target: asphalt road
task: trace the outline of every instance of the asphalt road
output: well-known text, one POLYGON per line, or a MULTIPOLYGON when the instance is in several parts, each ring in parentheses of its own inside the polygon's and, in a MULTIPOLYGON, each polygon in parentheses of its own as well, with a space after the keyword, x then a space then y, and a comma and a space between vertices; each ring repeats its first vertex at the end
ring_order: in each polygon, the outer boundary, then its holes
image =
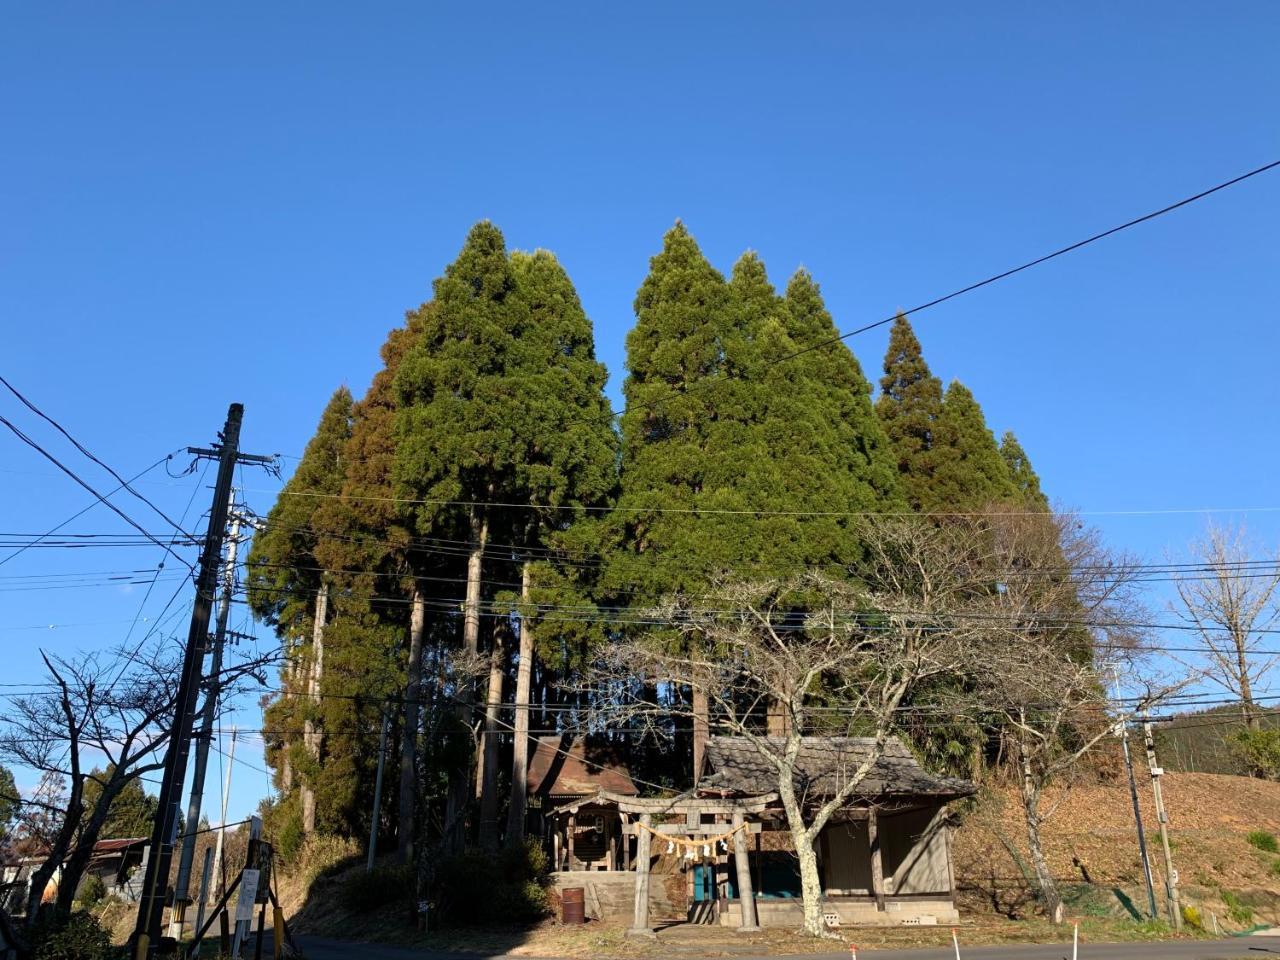
MULTIPOLYGON (((1255 958, 1280 957, 1280 937, 1269 936, 1210 941, 1103 944, 1081 944, 1078 960, 1235 960, 1239 958, 1255 958)), ((306 960, 479 960, 488 955, 473 953, 442 953, 395 947, 353 943, 305 937, 299 938, 306 960)), ((1068 944, 977 947, 961 947, 961 960, 1070 960, 1072 947, 1068 944)), ((956 960, 952 948, 939 948, 901 950, 859 950, 857 960, 956 960)), ((735 960, 850 960, 848 950, 824 954, 809 954, 794 958, 735 956, 735 960)))

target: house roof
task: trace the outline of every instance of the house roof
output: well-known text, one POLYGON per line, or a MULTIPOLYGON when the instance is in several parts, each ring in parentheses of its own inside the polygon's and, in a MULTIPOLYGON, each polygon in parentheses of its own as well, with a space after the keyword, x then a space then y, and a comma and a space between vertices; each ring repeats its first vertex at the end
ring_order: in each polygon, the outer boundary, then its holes
POLYGON ((617 753, 610 748, 588 745, 584 740, 555 737, 538 738, 528 767, 527 788, 529 793, 555 797, 576 797, 590 795, 602 791, 634 797, 638 792, 625 764, 617 753))
MULTIPOLYGON (((889 738, 883 752, 853 793, 854 798, 910 797, 955 798, 973 794, 976 788, 968 781, 929 774, 897 738, 889 738)), ((777 790, 777 770, 748 737, 719 736, 708 739, 705 764, 710 773, 699 781, 698 792, 720 792, 747 795, 762 794, 777 790)), ((803 737, 794 781, 797 791, 812 798, 833 795, 869 756, 875 740, 863 737, 803 737)), ((785 737, 757 738, 770 751, 782 752, 785 748, 785 737)))
POLYGON ((137 846, 143 846, 149 843, 149 838, 144 837, 140 838, 118 838, 99 840, 95 842, 92 853, 94 857, 102 857, 126 851, 137 846))

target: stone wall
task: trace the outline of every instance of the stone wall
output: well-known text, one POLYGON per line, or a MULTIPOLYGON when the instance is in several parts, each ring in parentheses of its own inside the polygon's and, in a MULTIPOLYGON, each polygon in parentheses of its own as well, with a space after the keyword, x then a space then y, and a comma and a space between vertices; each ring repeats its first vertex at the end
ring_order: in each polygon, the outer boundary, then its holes
MULTIPOLYGON (((565 888, 580 887, 584 889, 585 911, 588 918, 630 923, 634 913, 635 873, 620 871, 563 871, 552 874, 552 900, 555 913, 559 915, 560 891, 565 888)), ((684 877, 678 876, 679 884, 668 883, 666 875, 651 875, 649 894, 649 913, 651 922, 669 919, 685 919, 687 912, 687 906, 684 899, 684 877)))

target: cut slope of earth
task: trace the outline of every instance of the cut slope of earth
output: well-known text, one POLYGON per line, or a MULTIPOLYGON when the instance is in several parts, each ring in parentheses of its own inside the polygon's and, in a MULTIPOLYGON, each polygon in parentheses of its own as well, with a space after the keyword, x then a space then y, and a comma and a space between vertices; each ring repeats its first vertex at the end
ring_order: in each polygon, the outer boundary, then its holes
MULTIPOLYGON (((1199 909, 1208 927, 1216 916, 1220 928, 1237 930, 1258 923, 1280 923, 1280 855, 1259 850, 1248 841, 1252 832, 1280 835, 1280 783, 1226 775, 1183 773, 1165 775, 1163 782, 1174 866, 1186 901, 1199 909)), ((1065 792, 1049 792, 1044 809, 1055 811, 1041 832, 1053 873, 1067 885, 1086 884, 1104 891, 1116 888, 1142 912, 1148 908, 1131 801, 1126 781, 1112 783, 1082 785, 1065 792)), ((1012 786, 989 790, 963 817, 953 845, 957 878, 966 908, 1020 914, 1034 909, 1026 879, 1027 847, 1018 794, 1012 786)), ((1149 777, 1139 780, 1139 798, 1161 910, 1164 866, 1149 777)), ((1106 897, 1090 896, 1087 910, 1102 910, 1106 897)), ((1113 896, 1115 909, 1124 909, 1122 897, 1113 896)))

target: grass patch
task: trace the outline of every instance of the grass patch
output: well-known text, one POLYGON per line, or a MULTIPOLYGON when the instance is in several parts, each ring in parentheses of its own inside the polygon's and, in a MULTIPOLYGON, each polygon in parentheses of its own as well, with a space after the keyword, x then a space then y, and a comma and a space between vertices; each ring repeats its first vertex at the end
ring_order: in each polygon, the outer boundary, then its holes
POLYGON ((1223 889, 1220 894, 1223 902, 1227 907, 1229 919, 1234 923, 1244 926, 1252 924, 1254 917, 1254 909, 1242 902, 1241 898, 1231 891, 1223 889))
POLYGON ((1247 842, 1257 850, 1267 853, 1280 853, 1280 846, 1275 835, 1265 830, 1250 831, 1246 838, 1247 842))

